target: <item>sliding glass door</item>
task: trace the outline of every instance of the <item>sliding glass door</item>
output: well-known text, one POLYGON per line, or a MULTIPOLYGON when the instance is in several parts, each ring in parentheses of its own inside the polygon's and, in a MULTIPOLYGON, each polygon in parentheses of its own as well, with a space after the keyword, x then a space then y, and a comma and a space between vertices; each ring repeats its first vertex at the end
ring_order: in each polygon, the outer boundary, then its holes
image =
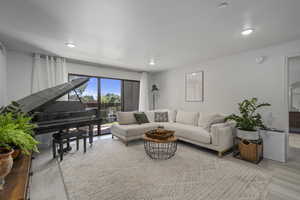
POLYGON ((80 75, 69 74, 69 80, 71 80, 82 77, 88 77, 89 81, 84 85, 76 89, 76 93, 73 91, 69 93, 69 101, 78 101, 79 97, 88 110, 90 108, 95 109, 99 109, 100 116, 102 119, 101 130, 98 134, 105 134, 110 133, 110 126, 115 123, 117 123, 117 117, 116 113, 119 111, 133 111, 138 110, 139 98, 139 81, 126 80, 107 78, 86 76, 80 75))
MULTIPOLYGON (((94 77, 90 77, 88 82, 78 88, 74 91, 71 91, 69 94, 69 101, 77 101, 81 100, 87 108, 97 108, 99 107, 99 103, 98 99, 99 95, 98 90, 98 79, 94 77)), ((76 75, 69 75, 69 81, 74 80, 72 79, 82 78, 82 76, 76 75)))
POLYGON ((105 78, 100 78, 100 92, 101 96, 100 109, 100 113, 102 120, 103 118, 103 123, 101 128, 102 134, 109 133, 110 133, 110 126, 115 123, 116 123, 117 119, 117 112, 122 110, 121 109, 121 92, 122 82, 121 80, 105 78))

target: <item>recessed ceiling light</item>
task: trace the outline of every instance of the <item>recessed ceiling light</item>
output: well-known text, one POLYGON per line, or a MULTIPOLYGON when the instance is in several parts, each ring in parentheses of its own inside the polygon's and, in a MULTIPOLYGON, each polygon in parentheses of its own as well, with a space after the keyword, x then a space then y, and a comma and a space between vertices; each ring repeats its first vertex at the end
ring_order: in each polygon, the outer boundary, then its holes
POLYGON ((240 33, 245 36, 252 34, 254 31, 254 29, 252 28, 246 28, 248 29, 245 29, 240 33))
POLYGON ((73 43, 68 42, 64 44, 66 45, 66 46, 70 48, 73 48, 77 46, 73 43))
POLYGON ((155 64, 155 63, 154 59, 150 59, 149 65, 154 66, 155 64))
POLYGON ((224 8, 230 5, 229 4, 229 3, 225 1, 222 2, 216 7, 220 8, 224 8))

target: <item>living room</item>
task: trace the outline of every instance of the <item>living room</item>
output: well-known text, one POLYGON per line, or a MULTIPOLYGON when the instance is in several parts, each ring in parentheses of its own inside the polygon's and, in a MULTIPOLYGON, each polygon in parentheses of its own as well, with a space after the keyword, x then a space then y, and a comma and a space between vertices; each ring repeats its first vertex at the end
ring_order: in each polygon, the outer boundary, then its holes
POLYGON ((35 0, 23 1, 0 1, 0 108, 0 164, 0 199, 56 199, 60 200, 91 199, 269 199, 299 199, 300 167, 300 98, 300 28, 299 15, 300 2, 292 0, 238 1, 233 0, 169 1, 72 1, 66 0, 55 3, 35 0), (19 155, 13 159, 13 155, 18 149, 19 155), (26 128, 19 124, 26 123, 26 128))

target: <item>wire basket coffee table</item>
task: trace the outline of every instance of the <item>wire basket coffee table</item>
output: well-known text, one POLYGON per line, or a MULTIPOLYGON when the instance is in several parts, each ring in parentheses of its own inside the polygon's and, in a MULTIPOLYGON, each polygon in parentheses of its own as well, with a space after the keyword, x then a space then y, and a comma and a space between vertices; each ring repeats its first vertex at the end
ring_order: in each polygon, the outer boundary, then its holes
POLYGON ((154 159, 158 159, 165 160, 170 158, 174 156, 176 151, 177 151, 177 138, 176 136, 172 136, 167 138, 162 139, 152 138, 148 137, 145 133, 144 138, 144 148, 146 153, 150 158, 154 159))

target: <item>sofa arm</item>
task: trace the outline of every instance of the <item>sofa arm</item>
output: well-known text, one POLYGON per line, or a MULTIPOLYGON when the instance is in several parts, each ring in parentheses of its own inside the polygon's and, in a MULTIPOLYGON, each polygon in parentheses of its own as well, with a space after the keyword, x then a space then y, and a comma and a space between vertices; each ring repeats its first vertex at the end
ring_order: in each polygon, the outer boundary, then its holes
POLYGON ((215 124, 211 126, 211 136, 212 144, 221 148, 218 149, 222 150, 226 150, 232 147, 233 145, 233 129, 231 125, 227 123, 218 123, 220 124, 215 124))

